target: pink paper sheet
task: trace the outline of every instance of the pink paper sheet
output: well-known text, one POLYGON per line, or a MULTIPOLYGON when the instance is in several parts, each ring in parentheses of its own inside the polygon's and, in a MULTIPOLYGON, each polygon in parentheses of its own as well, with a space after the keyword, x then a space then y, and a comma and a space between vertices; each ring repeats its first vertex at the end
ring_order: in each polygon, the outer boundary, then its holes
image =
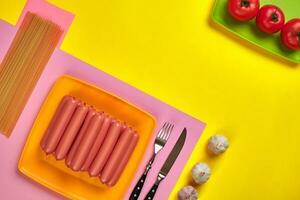
MULTIPOLYGON (((153 149, 152 145, 155 138, 155 134, 165 121, 174 122, 176 126, 168 142, 161 153, 157 157, 152 169, 150 171, 143 190, 141 194, 141 200, 151 187, 155 180, 159 170, 176 141, 182 129, 187 126, 188 133, 184 147, 167 177, 160 185, 155 196, 155 200, 165 200, 167 199, 202 132, 205 126, 203 123, 148 95, 125 83, 83 62, 60 50, 56 49, 35 88, 23 112, 20 117, 16 126, 10 138, 6 138, 4 135, 0 134, 0 156, 1 160, 0 171, 0 190, 1 198, 6 199, 20 199, 27 200, 37 199, 41 200, 46 199, 62 199, 63 197, 51 191, 22 175, 17 169, 19 158, 29 132, 43 102, 54 82, 62 75, 67 74, 89 82, 95 85, 113 93, 125 99, 152 114, 157 119, 157 126, 143 160, 135 177, 123 199, 128 199, 132 189, 140 176, 143 172, 144 168, 152 153, 153 149)), ((0 41, 0 59, 2 59, 17 29, 17 28, 5 22, 0 20, 0 30, 1 34, 0 41)), ((34 0, 26 6, 26 10, 34 9, 39 12, 43 12, 47 9, 47 13, 56 12, 58 8, 43 2, 43 6, 38 0, 34 0)), ((63 11, 59 11, 60 15, 65 16, 66 22, 61 23, 66 31, 72 20, 72 15, 63 11)), ((53 21, 58 19, 53 17, 53 21)))
POLYGON ((63 35, 60 40, 58 46, 60 46, 66 34, 68 29, 72 22, 74 17, 74 15, 55 6, 42 0, 28 0, 28 1, 25 6, 17 24, 16 27, 20 26, 23 19, 28 11, 35 13, 41 16, 54 22, 61 27, 64 31, 63 35))

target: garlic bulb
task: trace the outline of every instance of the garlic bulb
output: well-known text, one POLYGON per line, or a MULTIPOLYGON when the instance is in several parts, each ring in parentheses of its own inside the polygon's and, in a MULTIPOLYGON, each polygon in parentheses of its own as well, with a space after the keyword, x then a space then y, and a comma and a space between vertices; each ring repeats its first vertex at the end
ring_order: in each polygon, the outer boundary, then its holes
POLYGON ((195 188, 191 186, 185 186, 187 187, 183 187, 178 193, 178 200, 197 200, 198 198, 198 194, 195 188))
POLYGON ((197 184, 202 184, 206 182, 209 178, 211 174, 211 171, 209 167, 206 163, 197 163, 192 169, 192 176, 194 180, 197 184))
POLYGON ((208 144, 208 148, 210 151, 216 155, 218 155, 224 152, 225 152, 229 145, 228 139, 225 136, 221 135, 216 135, 212 136, 209 140, 208 144))

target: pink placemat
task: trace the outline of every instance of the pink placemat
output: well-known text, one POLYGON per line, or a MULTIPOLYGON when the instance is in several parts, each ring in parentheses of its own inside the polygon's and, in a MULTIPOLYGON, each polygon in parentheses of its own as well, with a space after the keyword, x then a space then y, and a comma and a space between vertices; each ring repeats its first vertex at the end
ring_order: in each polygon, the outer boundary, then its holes
POLYGON ((68 29, 72 22, 74 17, 74 14, 70 13, 55 6, 43 0, 28 0, 20 16, 17 24, 16 27, 20 26, 23 19, 28 11, 38 14, 38 15, 50 20, 54 22, 61 27, 64 31, 63 35, 60 39, 58 46, 60 46, 66 34, 68 29))
MULTIPOLYGON (((0 134, 0 156, 1 160, 0 171, 0 190, 1 198, 6 199, 20 199, 27 200, 37 199, 41 200, 46 199, 59 199, 64 198, 36 183, 18 172, 17 167, 20 155, 31 127, 39 111, 40 107, 47 95, 54 82, 62 75, 67 74, 86 81, 121 97, 150 113, 157 119, 157 126, 152 138, 149 146, 134 179, 123 199, 128 199, 132 189, 140 176, 143 172, 144 168, 152 153, 153 149, 153 142, 155 138, 155 134, 165 121, 173 122, 176 126, 168 142, 161 153, 157 157, 152 169, 150 171, 143 190, 141 194, 141 200, 151 187, 155 180, 159 170, 176 141, 182 129, 186 127, 188 132, 185 144, 173 167, 167 177, 160 185, 155 196, 155 200, 163 200, 168 199, 168 197, 199 138, 205 126, 201 121, 191 117, 119 80, 85 63, 58 49, 56 49, 37 84, 23 112, 20 117, 16 126, 10 138, 6 138, 4 135, 0 134)), ((58 8, 39 0, 32 0, 25 6, 26 11, 34 9, 37 12, 42 12, 46 9, 48 14, 60 12, 61 18, 52 17, 52 20, 64 19, 59 24, 66 30, 71 23, 73 16, 65 11, 57 11, 58 8)), ((13 38, 17 28, 5 22, 0 20, 0 29, 1 33, 0 42, 0 58, 2 59, 9 46, 13 38)))

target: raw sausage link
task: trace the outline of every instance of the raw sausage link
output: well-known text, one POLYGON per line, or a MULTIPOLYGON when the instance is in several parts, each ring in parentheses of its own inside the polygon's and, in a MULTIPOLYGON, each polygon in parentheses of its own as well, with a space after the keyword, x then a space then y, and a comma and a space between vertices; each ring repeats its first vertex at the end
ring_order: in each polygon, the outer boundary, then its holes
POLYGON ((65 131, 60 141, 56 150, 55 151, 55 156, 57 160, 59 160, 64 159, 70 149, 71 146, 76 136, 79 131, 82 124, 85 118, 88 111, 88 107, 85 105, 81 103, 81 105, 77 107, 72 117, 70 122, 65 131))
POLYGON ((90 176, 98 176, 102 170, 116 143, 120 135, 121 129, 121 123, 116 121, 116 122, 111 125, 109 129, 106 137, 101 147, 89 169, 89 172, 90 176))
POLYGON ((54 152, 66 128, 75 110, 78 105, 78 101, 73 98, 67 97, 66 96, 67 99, 63 106, 60 114, 55 121, 55 123, 51 129, 47 138, 46 144, 44 149, 47 154, 54 152))
POLYGON ((134 136, 134 133, 132 129, 131 128, 127 128, 121 135, 116 145, 113 150, 113 151, 104 167, 103 171, 101 173, 101 181, 102 183, 106 183, 112 178, 113 174, 118 167, 119 163, 119 162, 122 158, 124 153, 128 147, 131 141, 134 136))
POLYGON ((65 96, 60 102, 53 117, 52 118, 52 119, 44 135, 43 136, 43 137, 40 144, 43 150, 44 149, 45 149, 46 144, 47 140, 47 139, 49 136, 49 134, 53 128, 53 127, 55 124, 57 120, 57 119, 61 114, 62 109, 65 105, 65 103, 66 103, 68 99, 72 99, 72 97, 70 96, 65 96))
MULTIPOLYGON (((126 123, 122 122, 121 123, 121 134, 124 130, 125 131, 126 128, 128 127, 126 123)), ((118 121, 116 118, 112 118, 111 123, 114 123, 118 121)))
POLYGON ((75 171, 76 171, 80 170, 85 161, 86 158, 97 136, 97 134, 100 130, 101 127, 104 120, 104 114, 96 113, 91 120, 87 129, 85 136, 83 137, 71 162, 71 166, 69 167, 75 171))
POLYGON ((129 144, 127 149, 126 150, 123 154, 121 159, 119 162, 117 167, 114 172, 112 177, 106 184, 110 187, 114 186, 116 184, 125 168, 133 152, 138 141, 139 135, 135 133, 132 138, 130 144, 129 144))
POLYGON ((103 142, 111 123, 111 117, 107 115, 106 114, 104 121, 100 130, 95 141, 95 142, 92 147, 83 166, 82 166, 81 170, 84 171, 88 170, 90 166, 98 152, 103 142))
POLYGON ((89 110, 87 115, 81 128, 79 133, 76 138, 74 143, 72 145, 71 149, 68 154, 66 159, 65 162, 68 167, 70 167, 71 162, 74 156, 81 141, 83 137, 86 133, 87 129, 92 118, 96 113, 95 109, 94 109, 91 107, 89 107, 88 110, 89 110))

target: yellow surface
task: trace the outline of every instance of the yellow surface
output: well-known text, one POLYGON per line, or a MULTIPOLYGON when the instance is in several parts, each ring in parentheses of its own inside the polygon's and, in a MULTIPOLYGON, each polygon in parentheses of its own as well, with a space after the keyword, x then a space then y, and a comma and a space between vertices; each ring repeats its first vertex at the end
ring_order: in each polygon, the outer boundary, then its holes
POLYGON ((51 90, 47 98, 44 103, 27 140, 19 162, 19 170, 26 175, 43 185, 71 199, 86 199, 90 200, 107 199, 121 199, 126 192, 136 172, 146 150, 155 127, 155 121, 152 116, 127 102, 119 98, 93 86, 69 77, 65 76, 58 80, 51 90), (94 107, 111 115, 135 128, 139 134, 139 140, 126 167, 117 183, 111 188, 101 184, 99 178, 90 178, 87 172, 78 173, 71 170, 66 166, 64 161, 56 161, 53 155, 46 156, 40 147, 40 142, 55 111, 61 100, 65 95, 70 95, 85 102, 89 105, 93 105, 94 107))
MULTIPOLYGON (((190 180, 190 169, 197 161, 206 161, 212 166, 212 178, 204 185, 198 187, 200 200, 300 200, 300 150, 299 146, 300 136, 300 67, 288 63, 238 39, 210 22, 210 14, 214 0, 154 0, 150 1, 132 0, 50 0, 55 4, 76 14, 75 20, 62 46, 64 50, 146 92, 193 116, 206 122, 207 127, 169 199, 176 199, 176 192, 190 180), (224 155, 214 158, 208 157, 205 148, 207 139, 218 131, 229 137, 231 146, 224 155)), ((0 17, 15 23, 25 0, 1 0, 0 17)))

